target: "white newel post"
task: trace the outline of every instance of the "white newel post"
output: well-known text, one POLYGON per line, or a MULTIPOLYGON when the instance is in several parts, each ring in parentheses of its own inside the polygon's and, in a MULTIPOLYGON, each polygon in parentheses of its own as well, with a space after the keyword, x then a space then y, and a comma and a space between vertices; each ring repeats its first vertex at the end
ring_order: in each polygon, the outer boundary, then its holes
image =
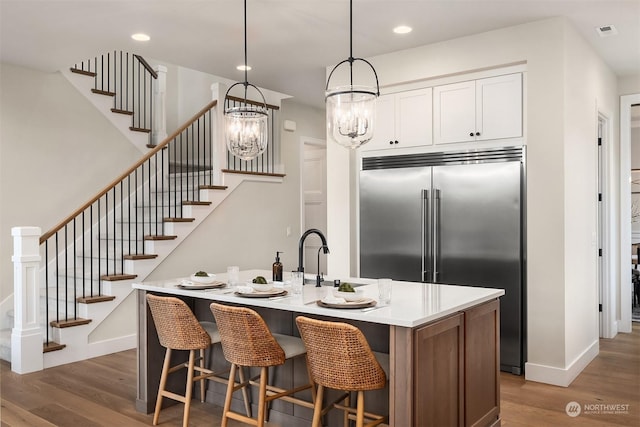
POLYGON ((14 244, 14 254, 12 258, 14 265, 14 325, 11 336, 11 370, 20 374, 43 370, 43 339, 39 319, 40 310, 39 297, 40 262, 39 241, 42 230, 38 227, 12 227, 12 233, 14 244))
POLYGON ((159 64, 154 71, 157 73, 157 78, 154 85, 154 96, 153 101, 154 113, 154 121, 152 133, 152 137, 153 145, 157 145, 167 137, 166 124, 166 81, 167 67, 159 64))

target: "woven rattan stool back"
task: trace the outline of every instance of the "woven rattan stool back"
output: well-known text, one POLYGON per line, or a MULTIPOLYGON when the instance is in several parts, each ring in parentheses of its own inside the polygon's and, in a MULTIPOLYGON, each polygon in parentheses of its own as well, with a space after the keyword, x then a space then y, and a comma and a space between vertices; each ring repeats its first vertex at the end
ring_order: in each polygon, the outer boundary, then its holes
POLYGON ((217 323, 224 355, 228 362, 242 366, 251 366, 260 367, 282 365, 285 361, 285 353, 271 333, 268 327, 260 315, 253 310, 243 307, 234 307, 212 303, 211 308, 217 323))
POLYGON ((386 384, 386 376, 381 366, 372 352, 366 339, 360 330, 352 325, 344 323, 323 321, 300 316, 295 319, 307 350, 307 357, 312 379, 317 383, 325 387, 339 390, 352 391, 363 391, 383 388, 386 384))
POLYGON ((200 324, 189 307, 180 299, 173 297, 163 297, 147 294, 147 300, 156 328, 160 343, 163 347, 178 350, 206 349, 211 345, 211 339, 209 335, 200 324))

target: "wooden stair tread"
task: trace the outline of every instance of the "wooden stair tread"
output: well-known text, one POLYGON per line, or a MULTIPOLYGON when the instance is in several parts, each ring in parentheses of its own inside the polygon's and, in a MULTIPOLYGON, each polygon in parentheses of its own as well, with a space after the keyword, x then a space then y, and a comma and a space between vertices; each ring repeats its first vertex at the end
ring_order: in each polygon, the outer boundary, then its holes
POLYGON ((61 350, 67 346, 65 344, 61 344, 54 342, 43 343, 43 353, 47 353, 49 352, 61 350))
POLYGON ((182 205, 205 206, 211 205, 212 202, 204 201, 182 201, 182 205))
POLYGON ((134 279, 138 276, 137 275, 131 274, 116 274, 112 275, 104 275, 100 276, 101 281, 102 280, 109 281, 117 281, 134 279))
POLYGON ((91 89, 91 92, 96 94, 108 96, 115 96, 116 94, 115 92, 111 92, 97 89, 91 89))
POLYGON ((117 297, 113 296, 103 295, 98 295, 100 296, 84 297, 79 297, 75 300, 79 303, 91 304, 95 303, 106 302, 114 300, 117 297))
POLYGON ((145 241, 146 240, 173 240, 177 238, 179 236, 173 235, 148 235, 144 236, 145 241))
POLYGON ((220 170, 224 173, 237 174, 255 175, 259 176, 280 177, 285 177, 286 175, 287 174, 272 173, 260 172, 248 171, 244 171, 225 169, 220 170))
POLYGON ((73 67, 69 70, 73 73, 79 74, 87 76, 94 77, 96 76, 96 73, 94 72, 89 71, 76 68, 73 67))
POLYGON ((132 131, 147 133, 150 133, 152 129, 142 128, 132 126, 128 128, 132 131))
POLYGON ((216 185, 201 185, 200 184, 199 189, 206 190, 225 190, 229 187, 228 186, 216 185))
POLYGON ((111 112, 119 114, 130 115, 130 116, 134 115, 134 112, 132 111, 124 110, 115 108, 111 108, 111 112))
POLYGON ((154 259, 158 257, 158 255, 156 254, 129 254, 123 256, 123 259, 130 260, 143 260, 154 259))
POLYGON ((50 322, 50 326, 58 328, 64 328, 78 326, 85 325, 91 322, 93 320, 89 319, 76 318, 76 319, 65 320, 59 321, 52 321, 50 322))
POLYGON ((173 222, 177 223, 184 222, 191 222, 195 221, 195 218, 176 218, 166 217, 168 218, 163 218, 163 221, 166 222, 173 222))

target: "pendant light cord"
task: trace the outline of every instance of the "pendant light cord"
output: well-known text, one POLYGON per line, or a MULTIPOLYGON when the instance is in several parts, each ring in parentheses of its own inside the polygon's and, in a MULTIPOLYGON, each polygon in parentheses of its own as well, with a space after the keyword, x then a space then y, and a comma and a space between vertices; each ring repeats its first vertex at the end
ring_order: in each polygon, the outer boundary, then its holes
POLYGON ((350 85, 353 86, 353 64, 354 60, 353 55, 353 29, 352 31, 353 23, 353 0, 350 0, 350 24, 349 28, 350 36, 350 50, 349 54, 350 76, 350 85))
POLYGON ((245 80, 244 78, 245 104, 247 100, 248 80, 248 76, 247 47, 247 0, 244 0, 244 74, 245 80))

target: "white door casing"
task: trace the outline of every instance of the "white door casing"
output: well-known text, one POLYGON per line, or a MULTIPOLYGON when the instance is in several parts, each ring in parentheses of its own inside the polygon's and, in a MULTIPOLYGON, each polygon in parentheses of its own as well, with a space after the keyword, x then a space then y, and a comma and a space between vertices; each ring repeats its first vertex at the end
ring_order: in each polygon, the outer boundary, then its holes
MULTIPOLYGON (((327 199, 326 190, 327 186, 326 173, 327 169, 326 154, 326 141, 317 139, 302 137, 303 153, 301 176, 302 188, 302 198, 303 203, 302 210, 301 233, 310 228, 317 228, 325 234, 330 248, 330 238, 327 234, 327 199)), ((304 257, 304 267, 306 273, 318 273, 318 253, 321 246, 321 241, 317 236, 311 235, 305 240, 304 257)), ((322 253, 320 257, 320 272, 327 273, 326 255, 322 253)))

